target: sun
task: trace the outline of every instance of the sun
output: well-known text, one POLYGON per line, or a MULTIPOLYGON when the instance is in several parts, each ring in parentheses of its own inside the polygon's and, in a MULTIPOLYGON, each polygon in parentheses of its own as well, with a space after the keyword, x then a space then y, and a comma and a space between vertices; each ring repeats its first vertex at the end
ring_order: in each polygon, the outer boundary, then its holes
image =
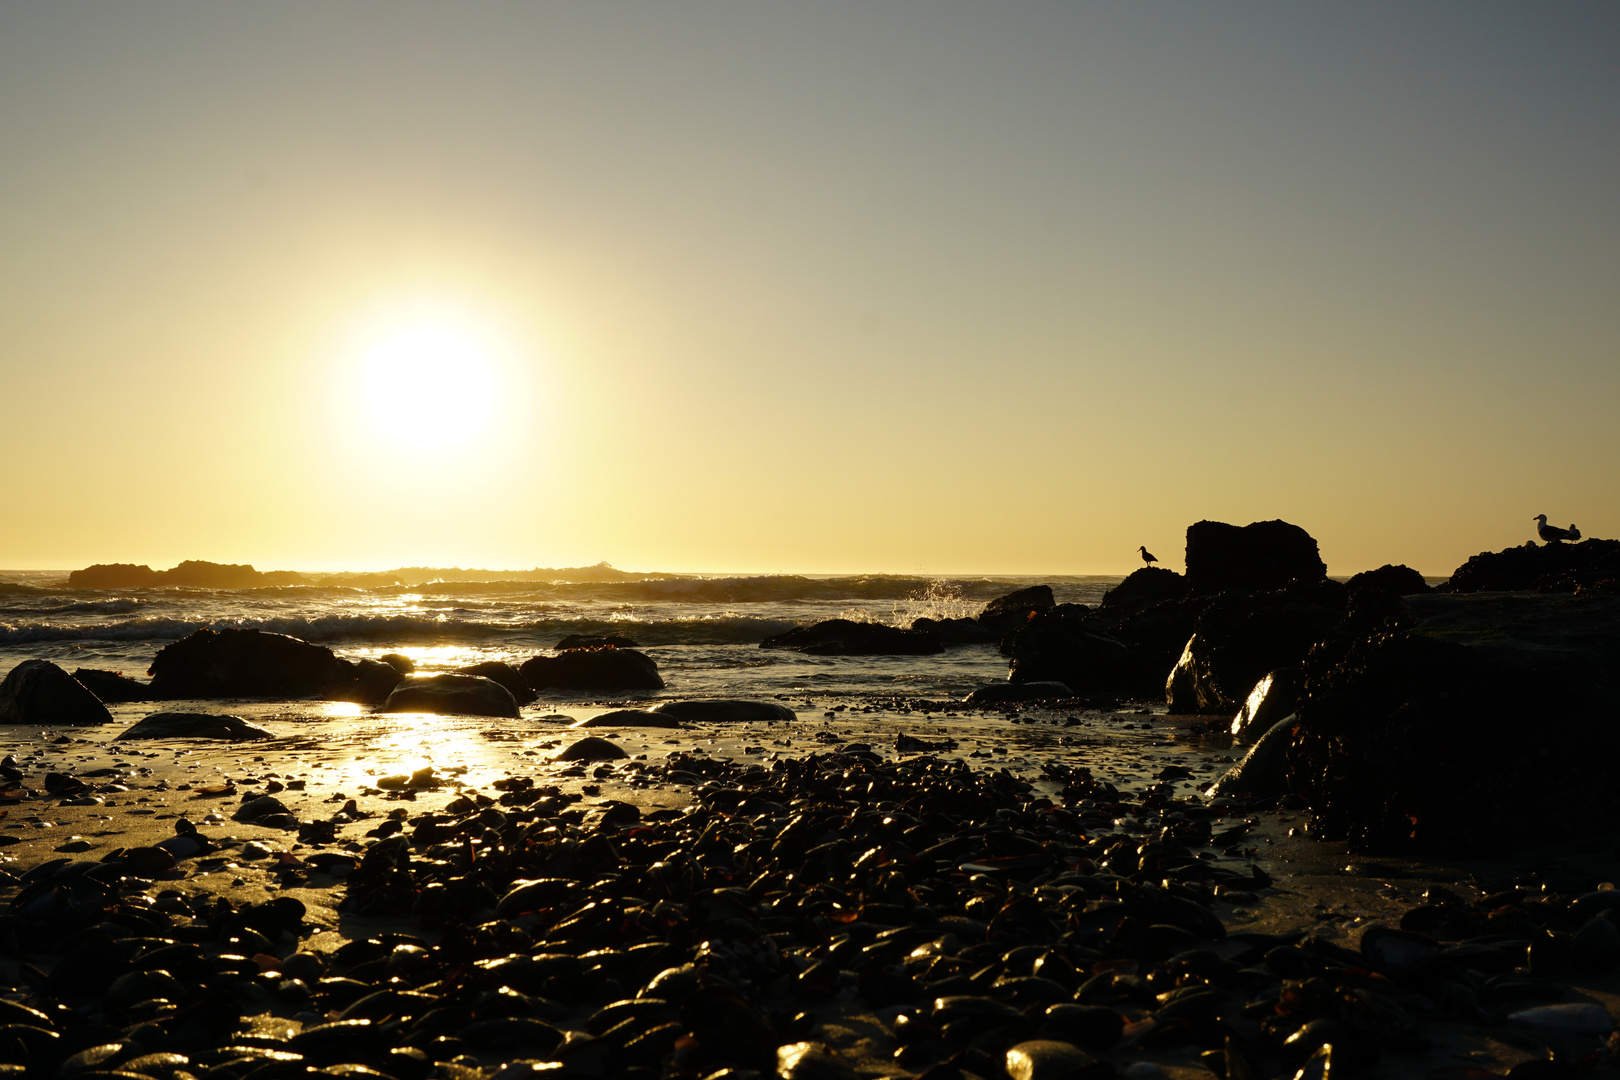
POLYGON ((466 449, 489 441, 509 403, 508 381, 502 378, 503 353, 493 335, 471 319, 453 312, 416 310, 385 317, 363 334, 354 368, 353 406, 363 416, 370 434, 398 450, 435 453, 466 449))

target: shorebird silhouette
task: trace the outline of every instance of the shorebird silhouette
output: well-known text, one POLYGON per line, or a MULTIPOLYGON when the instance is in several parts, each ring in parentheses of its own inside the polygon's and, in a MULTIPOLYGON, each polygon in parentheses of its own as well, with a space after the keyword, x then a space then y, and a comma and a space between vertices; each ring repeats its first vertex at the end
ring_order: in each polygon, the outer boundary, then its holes
MULTIPOLYGON (((1542 542, 1551 543, 1561 541, 1572 538, 1571 533, 1555 526, 1548 526, 1546 514, 1539 514, 1534 518, 1538 523, 1537 533, 1542 542)), ((1573 538, 1580 536, 1577 531, 1573 538)))
POLYGON ((1566 531, 1567 540, 1578 541, 1582 538, 1580 532, 1576 526, 1572 523, 1566 531))
POLYGON ((1148 552, 1144 545, 1138 547, 1145 564, 1150 565, 1158 561, 1155 556, 1148 552))

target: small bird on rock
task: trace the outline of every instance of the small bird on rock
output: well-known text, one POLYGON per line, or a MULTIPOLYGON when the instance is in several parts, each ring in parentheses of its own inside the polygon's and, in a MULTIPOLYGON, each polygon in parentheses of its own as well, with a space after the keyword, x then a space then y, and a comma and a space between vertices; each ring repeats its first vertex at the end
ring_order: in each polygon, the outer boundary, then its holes
POLYGON ((1581 534, 1576 525, 1572 523, 1566 531, 1567 539, 1574 541, 1578 541, 1582 538, 1581 534))
MULTIPOLYGON (((1563 529, 1547 524, 1547 515, 1539 514, 1534 518, 1538 523, 1537 533, 1542 542, 1551 543, 1571 539, 1570 533, 1563 529)), ((1575 538, 1580 534, 1576 533, 1575 538)))
POLYGON ((1158 561, 1155 556, 1148 552, 1144 545, 1138 547, 1145 564, 1150 565, 1158 561))

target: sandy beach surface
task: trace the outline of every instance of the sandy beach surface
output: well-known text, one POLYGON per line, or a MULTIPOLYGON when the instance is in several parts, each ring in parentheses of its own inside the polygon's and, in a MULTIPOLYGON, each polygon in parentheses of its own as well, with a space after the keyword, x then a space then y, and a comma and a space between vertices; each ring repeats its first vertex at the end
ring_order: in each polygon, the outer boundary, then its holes
MULTIPOLYGON (((339 908, 345 881, 310 858, 320 853, 362 853, 391 827, 463 800, 500 796, 500 782, 522 776, 579 797, 571 808, 580 819, 620 801, 650 812, 688 809, 695 776, 671 778, 663 763, 678 753, 765 764, 863 746, 887 760, 918 755, 896 745, 902 736, 929 741, 936 757, 962 759, 975 769, 1006 770, 1054 799, 1059 791, 1046 766, 1085 766, 1130 799, 1170 775, 1178 797, 1194 796, 1223 772, 1235 753, 1207 718, 1173 717, 1145 710, 927 713, 853 701, 799 698, 794 722, 690 725, 677 729, 572 727, 616 703, 559 704, 542 716, 517 720, 379 713, 334 703, 171 702, 163 710, 232 713, 273 730, 273 740, 233 744, 185 740, 118 740, 124 728, 158 707, 145 703, 113 706, 115 724, 95 728, 0 730, 0 752, 24 777, 0 802, 0 903, 15 904, 25 875, 52 860, 102 860, 123 849, 153 845, 192 825, 216 847, 144 886, 147 892, 218 893, 237 902, 290 894, 304 903, 311 931, 298 948, 326 953, 381 932, 409 930, 408 920, 368 918, 339 908), (300 823, 337 819, 330 843, 300 843, 297 831, 232 820, 245 801, 271 792, 300 823), (623 760, 575 764, 554 758, 586 735, 607 738, 627 752, 623 760), (87 789, 59 798, 68 775, 87 789)), ((1574 868, 1598 876, 1614 863, 1613 843, 1557 847, 1475 862, 1363 858, 1336 844, 1306 839, 1302 810, 1234 803, 1216 828, 1239 834, 1224 847, 1203 856, 1233 867, 1257 866, 1274 881, 1270 887, 1216 901, 1212 908, 1230 931, 1307 932, 1354 950, 1367 926, 1393 925, 1434 886, 1472 901, 1511 882, 1529 866, 1574 868)), ((1445 1067, 1502 1069, 1547 1053, 1538 1037, 1498 1025, 1447 1022, 1424 1025, 1432 1047, 1422 1054, 1384 1058, 1377 1075, 1421 1078, 1445 1067)), ((894 1062, 894 1040, 884 1018, 850 996, 820 1004, 814 1037, 847 1055, 864 1075, 911 1075, 894 1062)), ((1115 1051, 1120 1066, 1148 1060, 1174 1078, 1210 1075, 1191 1047, 1115 1051)), ((0 960, 9 998, 26 997, 27 965, 48 971, 53 957, 25 946, 0 960)), ((1571 990, 1620 1014, 1620 979, 1608 974, 1567 980, 1571 990)), ((1147 837, 1152 827, 1129 816, 1113 822, 1120 835, 1147 837)))

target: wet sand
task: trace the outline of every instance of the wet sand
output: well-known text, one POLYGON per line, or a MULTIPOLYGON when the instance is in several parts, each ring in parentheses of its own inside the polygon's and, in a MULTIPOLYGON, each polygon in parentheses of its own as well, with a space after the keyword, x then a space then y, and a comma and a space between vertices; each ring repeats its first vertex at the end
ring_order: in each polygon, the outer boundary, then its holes
MULTIPOLYGON (((583 817, 616 800, 653 812, 691 806, 692 784, 669 778, 660 767, 673 752, 763 764, 863 745, 886 759, 918 756, 895 748, 899 735, 956 746, 931 753, 1014 775, 1055 800, 1061 787, 1042 770, 1048 764, 1084 766, 1130 799, 1141 795, 1167 769, 1186 769, 1187 778, 1173 780, 1178 798, 1206 788, 1235 756, 1225 735, 1205 733, 1210 720, 1127 710, 928 713, 857 701, 798 698, 795 722, 691 725, 678 729, 574 729, 570 725, 624 703, 558 703, 515 720, 380 714, 332 703, 170 702, 163 711, 231 712, 277 732, 274 740, 235 744, 174 740, 115 741, 119 732, 159 707, 145 703, 114 706, 115 724, 98 728, 0 729, 0 754, 10 754, 35 796, 1 802, 0 903, 16 897, 21 875, 53 859, 101 860, 118 849, 150 845, 174 835, 182 817, 217 845, 219 850, 181 862, 173 878, 155 883, 152 891, 211 892, 239 900, 290 894, 305 903, 313 933, 299 947, 329 953, 348 941, 406 927, 402 920, 368 918, 338 910, 344 880, 306 861, 318 852, 363 852, 390 819, 408 820, 466 798, 499 796, 498 782, 517 775, 563 790, 583 817), (298 821, 330 820, 352 799, 355 807, 326 844, 299 843, 296 832, 231 820, 245 800, 271 789, 298 821), (608 738, 626 751, 627 759, 579 765, 552 760, 558 752, 587 735, 608 738), (45 788, 50 773, 76 776, 92 790, 77 799, 52 797, 45 788), (410 789, 407 777, 431 767, 437 786, 410 789)), ((1240 802, 1214 828, 1243 834, 1203 856, 1236 868, 1255 864, 1273 879, 1273 887, 1216 901, 1212 908, 1230 931, 1308 932, 1354 950, 1367 926, 1396 924, 1431 886, 1444 886, 1470 902, 1510 881, 1529 863, 1567 865, 1599 874, 1614 863, 1613 845, 1553 848, 1497 861, 1426 861, 1363 858, 1303 835, 1306 818, 1299 810, 1257 809, 1240 802)), ((1407 1078, 1462 1064, 1500 1069, 1544 1052, 1523 1033, 1480 1024, 1427 1024, 1433 1047, 1422 1056, 1386 1058, 1377 1075, 1407 1078)), ((906 1075, 892 1060, 895 1044, 883 1018, 849 1000, 821 1005, 815 1037, 854 1057, 870 1075, 906 1075)), ((1210 1075, 1189 1047, 1129 1053, 1177 1078, 1210 1075)), ((1566 979, 1570 987, 1620 1014, 1620 977, 1566 979)), ((1148 838, 1158 827, 1128 815, 1113 822, 1120 836, 1148 838)), ((8 986, 21 987, 20 961, 50 966, 47 955, 0 960, 8 986)))

